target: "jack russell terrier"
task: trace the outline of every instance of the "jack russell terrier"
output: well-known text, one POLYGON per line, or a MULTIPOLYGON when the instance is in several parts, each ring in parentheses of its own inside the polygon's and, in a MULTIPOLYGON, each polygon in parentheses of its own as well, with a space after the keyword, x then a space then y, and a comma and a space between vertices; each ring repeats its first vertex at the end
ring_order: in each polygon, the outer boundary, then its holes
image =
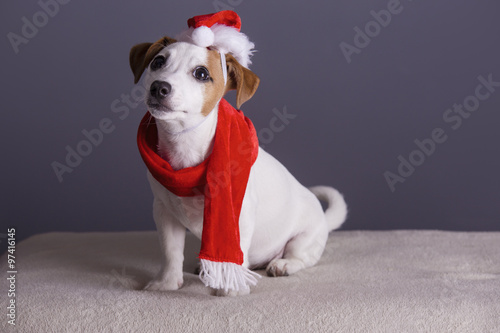
POLYGON ((186 228, 202 241, 200 279, 218 295, 236 295, 247 294, 260 276, 250 270, 265 268, 268 276, 286 276, 316 264, 322 254, 330 231, 340 227, 347 215, 347 207, 342 195, 334 188, 322 186, 307 189, 296 180, 280 162, 258 146, 254 126, 240 111, 233 108, 222 98, 228 90, 236 90, 237 109, 253 96, 259 84, 259 78, 248 69, 249 59, 254 45, 239 31, 241 23, 236 13, 228 11, 194 17, 188 21, 190 29, 175 39, 164 37, 154 43, 144 43, 134 46, 130 53, 130 63, 136 84, 142 76, 147 93, 146 100, 148 111, 139 128, 138 143, 141 154, 148 167, 147 177, 154 195, 153 213, 160 239, 162 254, 161 268, 157 277, 146 285, 145 290, 176 290, 183 285, 183 254, 186 228), (324 212, 318 199, 326 201, 329 205, 324 212), (171 174, 175 179, 169 180, 171 174))

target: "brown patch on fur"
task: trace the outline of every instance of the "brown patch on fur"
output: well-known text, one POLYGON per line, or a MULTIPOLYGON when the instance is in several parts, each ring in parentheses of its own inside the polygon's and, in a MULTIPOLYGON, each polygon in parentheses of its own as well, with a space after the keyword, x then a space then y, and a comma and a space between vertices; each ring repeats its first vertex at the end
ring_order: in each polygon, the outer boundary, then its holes
POLYGON ((230 90, 237 89, 237 94, 236 98, 237 110, 242 106, 241 105, 250 99, 255 93, 259 85, 260 81, 259 77, 251 71, 243 66, 230 54, 226 54, 226 59, 228 70, 228 83, 225 90, 230 90))
POLYGON ((208 50, 207 59, 207 68, 213 81, 205 83, 204 101, 202 109, 202 113, 205 117, 210 113, 215 106, 218 101, 222 98, 225 92, 224 89, 224 81, 221 64, 220 55, 218 51, 212 50, 208 50))
POLYGON ((142 43, 134 46, 131 50, 129 56, 129 60, 130 66, 134 75, 134 83, 137 83, 142 75, 142 74, 152 60, 162 49, 168 45, 176 42, 176 40, 166 36, 159 40, 154 43, 142 43))

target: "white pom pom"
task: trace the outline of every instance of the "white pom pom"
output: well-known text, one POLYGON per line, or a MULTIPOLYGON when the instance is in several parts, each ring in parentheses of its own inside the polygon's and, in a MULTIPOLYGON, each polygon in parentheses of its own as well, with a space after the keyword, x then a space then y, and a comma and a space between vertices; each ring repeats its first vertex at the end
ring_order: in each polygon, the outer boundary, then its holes
POLYGON ((195 44, 201 47, 208 47, 214 44, 214 34, 212 30, 206 26, 201 26, 193 30, 192 35, 192 39, 195 44))

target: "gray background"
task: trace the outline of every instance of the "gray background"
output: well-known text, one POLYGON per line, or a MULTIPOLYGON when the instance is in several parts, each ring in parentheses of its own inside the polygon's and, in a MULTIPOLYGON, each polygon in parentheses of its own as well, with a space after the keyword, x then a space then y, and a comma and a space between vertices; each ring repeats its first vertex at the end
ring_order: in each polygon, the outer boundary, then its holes
POLYGON ((224 0, 220 1, 72 1, 62 6, 16 54, 6 35, 11 31, 21 36, 24 16, 33 23, 33 15, 42 10, 37 1, 1 1, 0 25, 2 34, 2 173, 2 234, 10 226, 16 226, 18 239, 47 231, 101 231, 154 229, 151 211, 152 197, 135 143, 136 128, 146 109, 142 104, 132 107, 120 101, 122 94, 130 94, 134 87, 128 61, 129 48, 136 43, 155 40, 165 34, 173 36, 186 28, 186 20, 191 16, 213 12, 230 3, 243 19, 243 30, 257 46, 251 69, 263 80, 254 98, 243 106, 244 112, 253 120, 258 132, 269 127, 277 109, 297 116, 284 129, 266 138, 265 148, 276 157, 305 185, 330 184, 344 192, 351 214, 342 229, 395 229, 500 230, 498 196, 500 187, 499 124, 500 87, 454 131, 443 119, 446 110, 474 94, 480 75, 500 82, 500 37, 499 2, 492 0, 401 0, 399 14, 392 15, 390 23, 373 33, 370 43, 347 61, 339 45, 343 42, 354 45, 355 27, 363 29, 375 18, 369 13, 387 8, 389 0, 281 1, 224 0), (399 155, 407 158, 417 147, 413 140, 429 138, 435 128, 442 128, 447 138, 403 183, 397 183, 392 193, 383 175, 387 171, 397 173, 399 155), (85 138, 81 131, 95 129, 103 118, 110 118, 114 128, 71 173, 65 173, 60 183, 51 166, 54 161, 65 163, 66 145, 74 148, 85 138), (112 112, 117 107, 128 109, 129 115, 112 112))

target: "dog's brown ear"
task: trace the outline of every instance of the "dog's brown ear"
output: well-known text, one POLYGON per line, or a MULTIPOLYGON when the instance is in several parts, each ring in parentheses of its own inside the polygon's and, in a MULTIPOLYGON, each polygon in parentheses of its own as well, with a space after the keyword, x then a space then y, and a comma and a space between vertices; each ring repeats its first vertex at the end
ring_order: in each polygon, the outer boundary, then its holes
POLYGON ((130 52, 129 57, 130 66, 134 75, 134 83, 138 82, 142 74, 149 64, 155 55, 159 53, 162 49, 168 45, 176 42, 176 40, 166 36, 154 43, 143 43, 136 45, 132 48, 130 52))
POLYGON ((228 82, 225 90, 231 90, 236 89, 236 104, 238 110, 241 106, 241 105, 250 99, 255 93, 258 87, 260 80, 258 76, 248 69, 244 67, 230 54, 226 54, 226 58, 228 78, 228 82))

